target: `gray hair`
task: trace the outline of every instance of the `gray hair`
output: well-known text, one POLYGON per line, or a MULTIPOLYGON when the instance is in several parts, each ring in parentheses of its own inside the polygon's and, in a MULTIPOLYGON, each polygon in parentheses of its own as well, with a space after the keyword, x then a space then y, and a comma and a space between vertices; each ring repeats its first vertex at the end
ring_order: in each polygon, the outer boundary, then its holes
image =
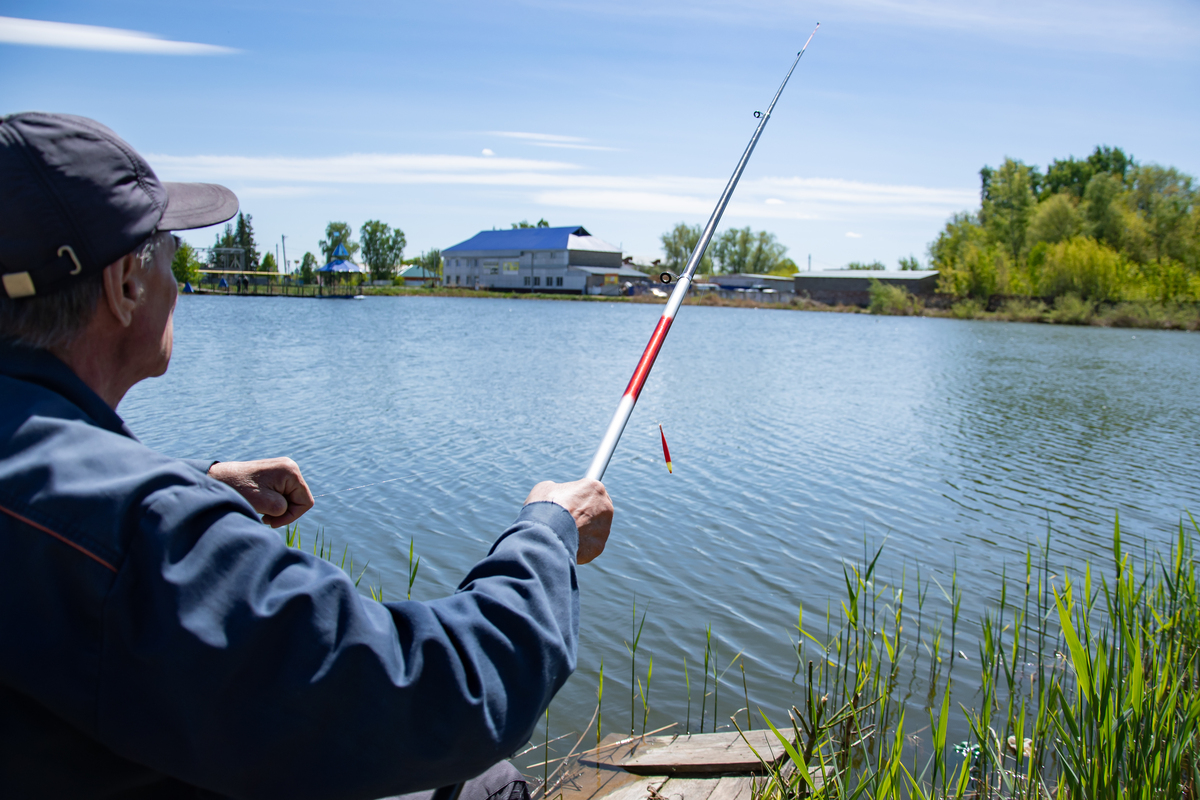
MULTIPOLYGON (((103 293, 103 273, 95 272, 51 294, 15 299, 0 295, 0 339, 38 349, 53 349, 69 346, 89 324, 95 313, 103 293)), ((156 250, 161 239, 157 232, 142 242, 132 253, 140 266, 146 270, 153 264, 156 250)))

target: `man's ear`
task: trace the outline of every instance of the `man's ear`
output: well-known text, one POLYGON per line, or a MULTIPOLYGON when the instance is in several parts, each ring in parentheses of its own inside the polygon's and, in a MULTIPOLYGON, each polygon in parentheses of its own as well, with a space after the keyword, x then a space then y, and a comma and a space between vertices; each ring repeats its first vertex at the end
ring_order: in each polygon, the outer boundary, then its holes
POLYGON ((141 272, 137 256, 128 254, 104 269, 103 276, 104 295, 109 309, 122 327, 129 327, 142 292, 141 272))

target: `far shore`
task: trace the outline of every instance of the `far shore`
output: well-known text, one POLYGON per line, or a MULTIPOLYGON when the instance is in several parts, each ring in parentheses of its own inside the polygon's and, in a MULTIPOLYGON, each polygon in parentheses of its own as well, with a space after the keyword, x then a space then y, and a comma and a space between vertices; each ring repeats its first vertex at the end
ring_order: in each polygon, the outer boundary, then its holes
MULTIPOLYGON (((1200 304, 1166 304, 1154 302, 1099 302, 1082 300, 1074 295, 1063 296, 1051 303, 1025 298, 1009 298, 987 304, 971 299, 957 299, 940 295, 927 299, 911 296, 907 302, 885 304, 881 307, 869 308, 852 305, 828 305, 805 298, 784 302, 769 302, 704 295, 685 297, 684 305, 759 309, 952 318, 1005 322, 1023 322, 1104 327, 1200 331, 1200 304)), ((366 296, 490 298, 502 299, 654 304, 663 305, 668 300, 653 295, 619 296, 499 292, 450 287, 418 288, 391 286, 361 286, 358 290, 366 296)))

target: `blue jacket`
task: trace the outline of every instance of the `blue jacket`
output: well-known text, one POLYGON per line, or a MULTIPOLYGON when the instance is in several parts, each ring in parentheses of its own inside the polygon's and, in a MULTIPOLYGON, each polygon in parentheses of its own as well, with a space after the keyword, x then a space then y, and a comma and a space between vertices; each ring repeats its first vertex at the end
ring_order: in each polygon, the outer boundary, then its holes
POLYGON ((554 503, 527 505, 452 596, 430 602, 377 603, 361 596, 345 573, 325 561, 285 546, 279 533, 262 525, 241 495, 204 474, 211 462, 186 462, 161 455, 140 444, 119 417, 64 364, 46 352, 0 343, 0 797, 111 798, 202 797, 371 798, 451 784, 480 773, 527 742, 541 713, 575 667, 579 612, 575 565, 578 532, 569 512, 554 503))

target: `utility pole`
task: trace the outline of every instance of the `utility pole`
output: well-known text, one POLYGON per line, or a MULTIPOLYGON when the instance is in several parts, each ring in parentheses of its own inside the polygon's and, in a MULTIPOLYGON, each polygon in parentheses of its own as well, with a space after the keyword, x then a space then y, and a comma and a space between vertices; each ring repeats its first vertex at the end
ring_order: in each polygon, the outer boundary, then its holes
POLYGON ((288 271, 287 269, 288 265, 286 255, 286 235, 281 235, 281 240, 283 244, 283 260, 284 272, 288 271))
POLYGON ((812 270, 812 265, 811 252, 808 256, 808 271, 811 272, 812 270))

